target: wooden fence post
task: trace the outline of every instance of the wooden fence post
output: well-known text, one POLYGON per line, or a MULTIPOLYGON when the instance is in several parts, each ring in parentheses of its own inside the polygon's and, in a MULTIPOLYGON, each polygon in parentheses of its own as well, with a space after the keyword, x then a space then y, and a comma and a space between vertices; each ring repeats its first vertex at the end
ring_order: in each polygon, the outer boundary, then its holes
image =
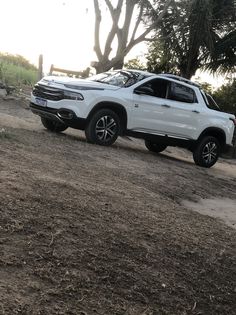
POLYGON ((41 54, 39 55, 39 59, 38 74, 38 79, 41 80, 43 76, 43 55, 41 54))
POLYGON ((54 66, 55 65, 51 64, 49 75, 52 75, 53 74, 54 66))

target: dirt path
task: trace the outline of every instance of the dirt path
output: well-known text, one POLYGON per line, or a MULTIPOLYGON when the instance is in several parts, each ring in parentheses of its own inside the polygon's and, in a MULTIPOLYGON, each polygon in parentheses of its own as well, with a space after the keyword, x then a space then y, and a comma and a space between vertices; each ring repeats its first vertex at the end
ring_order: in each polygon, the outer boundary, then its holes
POLYGON ((146 151, 141 141, 121 139, 112 147, 104 148, 86 143, 83 133, 71 130, 57 136, 44 130, 37 117, 18 102, 0 102, 0 134, 0 298, 0 314, 15 314, 138 315, 181 314, 228 315, 235 314, 236 304, 236 263, 235 259, 236 230, 226 225, 223 213, 232 210, 226 222, 234 227, 236 192, 236 162, 222 160, 212 169, 203 169, 195 166, 190 155, 184 151, 171 148, 157 156, 146 151), (221 217, 214 210, 206 215, 201 214, 196 202, 205 209, 219 209, 221 217))

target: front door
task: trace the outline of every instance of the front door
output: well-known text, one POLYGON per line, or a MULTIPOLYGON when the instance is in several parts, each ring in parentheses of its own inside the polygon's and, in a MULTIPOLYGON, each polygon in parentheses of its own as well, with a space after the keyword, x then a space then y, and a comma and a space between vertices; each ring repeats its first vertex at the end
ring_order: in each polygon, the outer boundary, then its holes
POLYGON ((134 131, 156 134, 165 134, 168 130, 167 126, 168 122, 169 105, 167 105, 167 101, 166 97, 168 91, 169 81, 164 79, 151 79, 151 80, 142 85, 134 90, 133 99, 133 108, 131 124, 131 129, 134 131))

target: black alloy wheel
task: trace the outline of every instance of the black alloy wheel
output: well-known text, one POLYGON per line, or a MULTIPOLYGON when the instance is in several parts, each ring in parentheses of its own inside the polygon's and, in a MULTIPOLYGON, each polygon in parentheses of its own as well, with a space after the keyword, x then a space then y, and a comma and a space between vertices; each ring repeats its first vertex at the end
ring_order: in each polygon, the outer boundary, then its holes
POLYGON ((196 148, 193 153, 193 157, 195 164, 204 167, 209 168, 213 166, 217 161, 219 157, 220 153, 220 144, 218 140, 214 137, 210 136, 207 136, 201 140, 196 148))
POLYGON ((113 111, 109 109, 101 109, 94 114, 90 120, 85 130, 86 137, 88 141, 89 142, 101 145, 108 146, 114 143, 116 140, 119 134, 120 128, 120 121, 118 115, 113 111))

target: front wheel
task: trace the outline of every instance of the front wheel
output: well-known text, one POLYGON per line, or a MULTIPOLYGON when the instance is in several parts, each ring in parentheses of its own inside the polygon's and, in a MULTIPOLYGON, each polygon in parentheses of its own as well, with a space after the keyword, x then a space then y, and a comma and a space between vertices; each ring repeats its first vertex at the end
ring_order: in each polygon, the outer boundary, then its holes
POLYGON ((152 152, 159 153, 163 151, 167 148, 167 145, 160 143, 154 143, 150 141, 146 140, 145 141, 145 145, 148 150, 152 152))
POLYGON ((195 164, 200 166, 203 167, 209 168, 213 166, 217 161, 219 157, 220 153, 220 144, 218 140, 214 137, 210 136, 207 136, 201 140, 193 152, 193 157, 195 164))
POLYGON ((67 126, 66 125, 56 121, 48 119, 44 117, 41 117, 41 121, 44 127, 50 131, 55 132, 60 132, 64 131, 69 127, 67 126))
POLYGON ((113 144, 116 140, 119 134, 120 128, 120 121, 119 117, 116 113, 109 109, 102 109, 98 111, 91 117, 91 118, 88 124, 85 129, 86 139, 87 137, 88 142, 94 143, 100 145, 108 146, 113 144))

